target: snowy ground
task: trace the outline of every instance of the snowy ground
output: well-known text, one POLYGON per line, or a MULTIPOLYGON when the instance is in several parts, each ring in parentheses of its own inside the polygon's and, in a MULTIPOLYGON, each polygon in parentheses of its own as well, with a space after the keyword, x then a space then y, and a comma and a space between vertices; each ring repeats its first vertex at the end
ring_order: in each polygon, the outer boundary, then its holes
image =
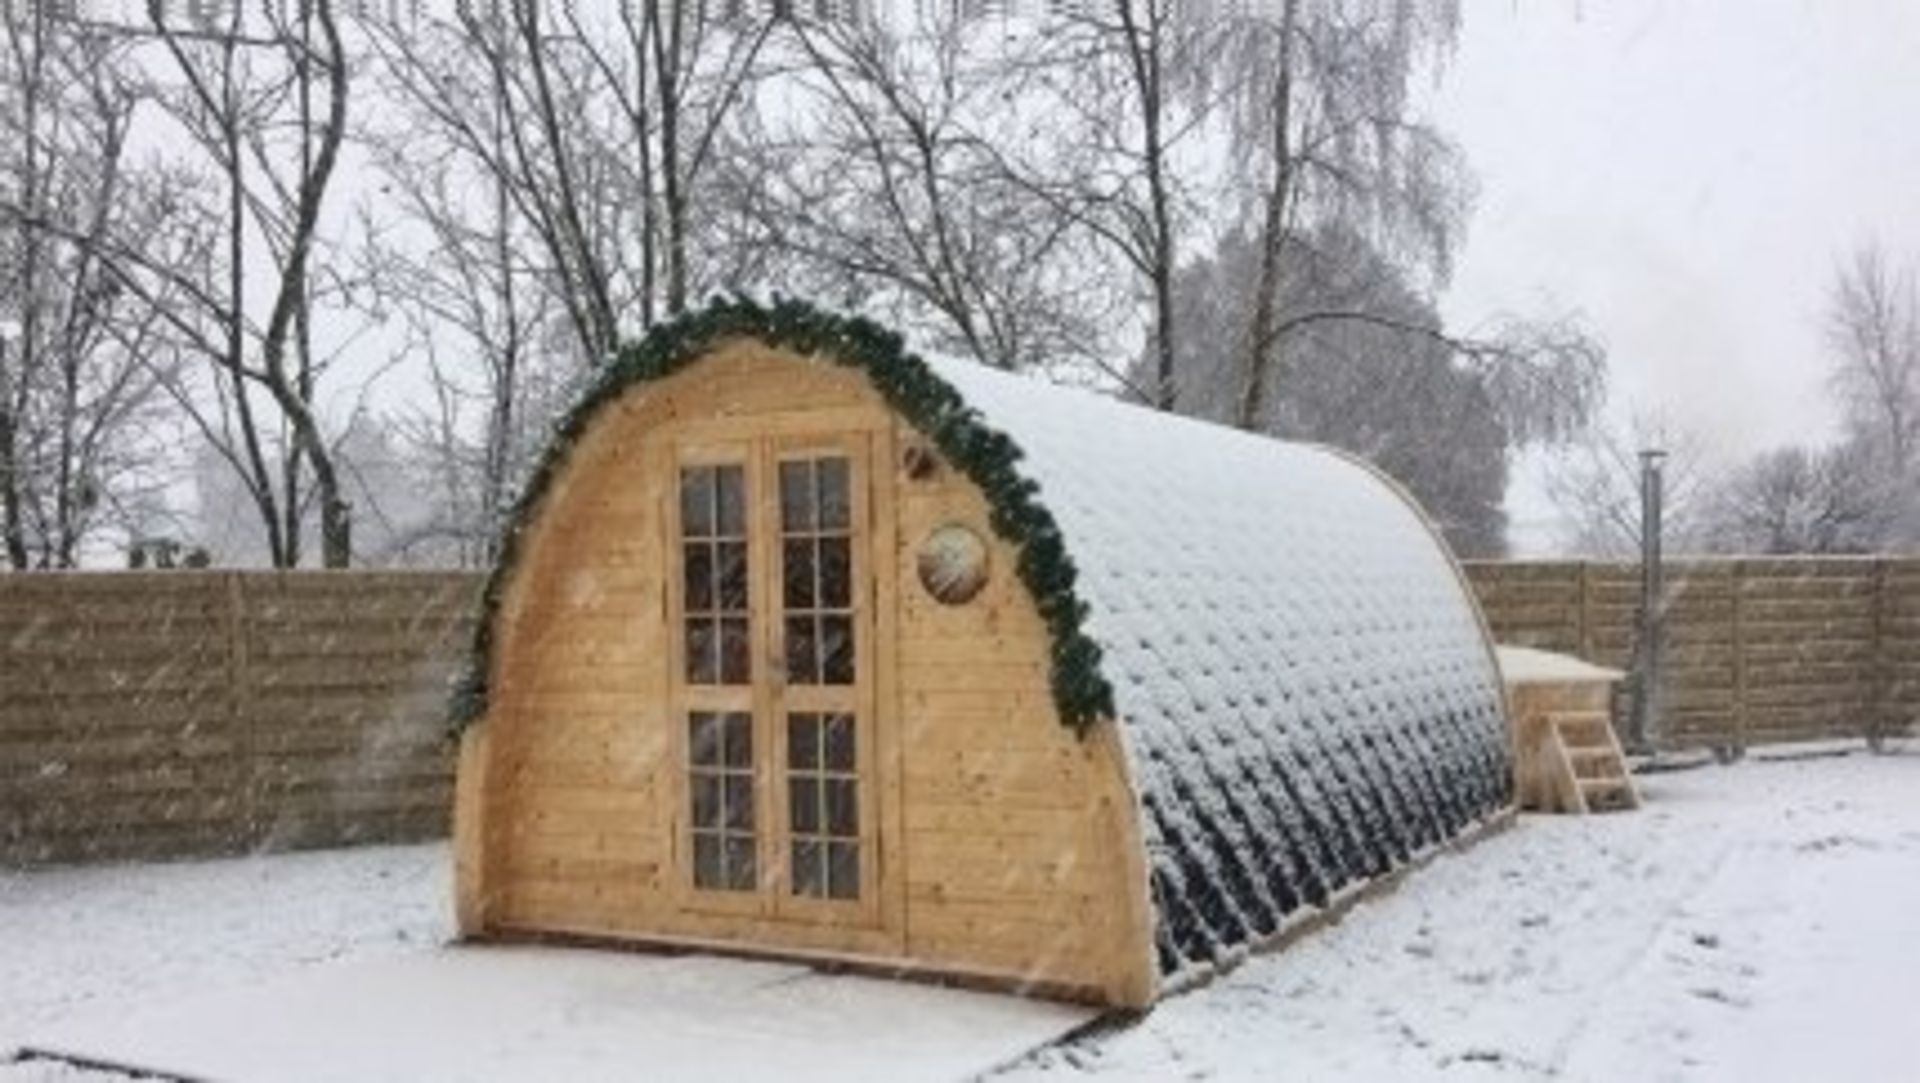
POLYGON ((1524 817, 1515 829, 1417 873, 1398 893, 1360 906, 1340 925, 1247 965, 1196 993, 1168 1001, 1137 1027, 1043 1054, 1010 1078, 1146 1079, 1728 1081, 1920 1080, 1920 1060, 1909 1031, 1920 996, 1920 754, 1747 764, 1646 777, 1643 812, 1594 817, 1524 817))
MULTIPOLYGON (((1359 906, 1345 921, 1157 1008, 1145 1021, 1042 1053, 1003 1078, 1061 1083, 1074 1079, 1507 1080, 1915 1080, 1920 1068, 1907 1031, 1920 998, 1920 753, 1710 767, 1643 779, 1649 806, 1641 813, 1582 819, 1526 817, 1514 829, 1420 871, 1398 891, 1359 906)), ((185 998, 336 959, 377 960, 423 949, 446 937, 444 851, 415 846, 184 865, 0 874, 0 1049, 71 1016, 185 998)), ((0 1066, 0 1083, 79 1078, 41 1065, 0 1066)))
POLYGON ((197 1080, 272 1080, 281 1083, 416 1083, 426 1080, 472 1083, 563 1080, 567 1083, 630 1083, 635 1079, 779 1080, 783 1083, 837 1083, 852 1079, 882 1079, 894 1083, 951 1083, 990 1071, 1076 1031, 1099 1015, 1088 1007, 867 976, 825 973, 794 964, 699 955, 676 956, 521 945, 484 945, 296 969, 272 980, 177 1002, 76 1019, 32 1036, 30 1047, 197 1080))
MULTIPOLYGON (((72 1017, 164 1003, 258 982, 293 969, 339 960, 377 958, 429 948, 451 938, 449 864, 444 846, 431 845, 304 853, 253 859, 140 866, 110 866, 27 873, 0 872, 0 1058, 28 1035, 72 1017)), ((79 1078, 40 1066, 0 1067, 0 1083, 79 1078)))

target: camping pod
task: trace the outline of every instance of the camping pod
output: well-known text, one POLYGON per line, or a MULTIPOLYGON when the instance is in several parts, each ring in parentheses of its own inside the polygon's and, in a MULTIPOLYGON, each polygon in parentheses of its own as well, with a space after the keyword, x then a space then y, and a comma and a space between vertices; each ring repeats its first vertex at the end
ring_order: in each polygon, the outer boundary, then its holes
POLYGON ((561 429, 522 501, 487 590, 471 671, 454 710, 462 730, 455 817, 458 920, 467 937, 559 936, 773 955, 968 980, 1134 1007, 1222 965, 1503 812, 1512 793, 1501 686, 1479 611, 1446 547, 1399 488, 1359 461, 964 363, 921 359, 876 325, 795 305, 734 301, 682 318, 621 352, 561 429))

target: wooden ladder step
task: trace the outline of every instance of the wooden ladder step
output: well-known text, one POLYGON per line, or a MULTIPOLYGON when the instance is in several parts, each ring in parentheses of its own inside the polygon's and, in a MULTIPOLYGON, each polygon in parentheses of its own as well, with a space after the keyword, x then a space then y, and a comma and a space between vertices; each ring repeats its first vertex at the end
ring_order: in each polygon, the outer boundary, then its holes
POLYGON ((1563 742, 1570 748, 1616 748, 1617 744, 1614 738, 1609 717, 1606 713, 1597 711, 1579 711, 1575 712, 1554 712, 1547 715, 1548 724, 1560 735, 1563 742))
POLYGON ((1622 776, 1603 778, 1581 778, 1576 781, 1589 812, 1635 809, 1639 804, 1637 792, 1629 778, 1622 776))
POLYGON ((1566 752, 1576 777, 1585 780, 1616 779, 1625 777, 1627 773, 1625 763, 1618 749, 1610 747, 1567 747, 1566 752))

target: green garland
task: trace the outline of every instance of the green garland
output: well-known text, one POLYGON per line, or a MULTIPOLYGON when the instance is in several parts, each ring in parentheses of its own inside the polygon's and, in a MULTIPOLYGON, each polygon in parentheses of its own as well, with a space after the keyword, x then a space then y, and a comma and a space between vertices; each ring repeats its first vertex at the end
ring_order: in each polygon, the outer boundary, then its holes
POLYGON ((518 558, 521 540, 543 493, 562 469, 571 448, 604 407, 632 386, 673 374, 728 340, 746 337, 803 355, 821 357, 862 371, 882 396, 980 489, 990 504, 992 530, 1019 550, 1017 569, 1051 634, 1051 694, 1062 722, 1082 734, 1098 719, 1114 715, 1112 689, 1101 671, 1101 649, 1082 630, 1088 610, 1075 591, 1076 572, 1057 523, 1038 497, 1038 486, 1018 472, 1021 451, 1005 433, 993 428, 918 356, 906 350, 902 337, 866 319, 827 312, 801 302, 776 297, 771 307, 742 296, 716 299, 707 307, 655 327, 639 342, 625 346, 562 423, 513 510, 503 534, 499 559, 487 582, 468 660, 451 696, 450 717, 456 733, 486 713, 493 625, 506 581, 518 558))

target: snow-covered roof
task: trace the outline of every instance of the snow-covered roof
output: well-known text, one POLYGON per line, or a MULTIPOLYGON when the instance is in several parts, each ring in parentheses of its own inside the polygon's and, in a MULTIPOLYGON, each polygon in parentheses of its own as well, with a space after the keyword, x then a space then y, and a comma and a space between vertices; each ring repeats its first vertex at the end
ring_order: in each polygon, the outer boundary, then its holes
POLYGON ((1088 613, 1083 630, 1098 645, 1144 809, 1163 970, 1210 963, 1273 930, 1289 914, 1451 837, 1507 802, 1509 772, 1499 675, 1477 609, 1451 557, 1417 508, 1372 468, 1332 450, 1278 441, 962 363, 933 361, 932 368, 1023 452, 1020 467, 1060 527, 1088 613))
POLYGON ((1290 444, 960 362, 923 360, 878 326, 788 302, 769 307, 729 300, 661 327, 621 353, 565 423, 523 497, 487 591, 469 674, 453 705, 461 724, 485 714, 492 619, 527 516, 597 412, 633 385, 669 374, 741 335, 862 371, 880 394, 980 488, 992 507, 993 530, 1021 550, 1017 571, 1051 630, 1054 696, 1062 721, 1079 729, 1105 716, 1117 719, 1142 809, 1162 969, 1172 974, 1221 962, 1278 929, 1289 916, 1452 838, 1508 803, 1510 778, 1499 672, 1474 600, 1439 537, 1397 487, 1360 461, 1326 449, 1290 444))

